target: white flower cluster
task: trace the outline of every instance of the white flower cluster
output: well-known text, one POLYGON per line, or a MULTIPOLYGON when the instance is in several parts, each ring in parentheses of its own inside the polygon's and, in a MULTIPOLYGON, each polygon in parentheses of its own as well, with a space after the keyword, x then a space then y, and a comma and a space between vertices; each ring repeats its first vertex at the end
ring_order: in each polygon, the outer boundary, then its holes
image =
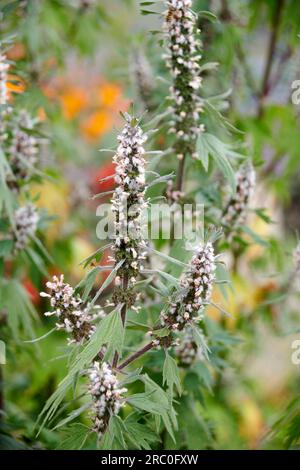
POLYGON ((32 130, 34 127, 34 122, 24 109, 20 114, 12 132, 12 141, 9 149, 10 161, 10 165, 15 179, 20 180, 25 180, 29 177, 33 167, 37 161, 37 155, 39 151, 40 140, 36 137, 27 133, 25 129, 32 130))
POLYGON ((246 217, 249 204, 255 185, 255 172, 253 167, 251 163, 247 162, 241 166, 236 176, 237 184, 235 196, 231 197, 224 212, 222 219, 222 223, 225 227, 225 231, 230 231, 240 225, 244 223, 246 217))
POLYGON ((147 138, 143 133, 136 119, 126 115, 127 123, 118 138, 119 144, 118 148, 113 160, 116 165, 116 172, 115 181, 117 185, 112 200, 112 209, 115 215, 115 241, 113 249, 114 255, 113 261, 117 263, 122 260, 124 261, 117 273, 115 280, 116 285, 121 287, 125 274, 128 280, 127 286, 131 287, 135 284, 137 275, 143 268, 142 262, 145 258, 146 241, 143 238, 143 230, 142 219, 143 213, 147 206, 145 199, 145 166, 146 162, 144 156, 145 152, 143 145, 147 138))
POLYGON ((0 53, 0 108, 1 106, 0 113, 0 141, 5 140, 6 136, 5 130, 5 126, 3 120, 3 119, 7 113, 7 103, 8 99, 7 84, 7 73, 9 66, 9 65, 6 60, 6 56, 5 55, 0 53))
POLYGON ((60 277, 54 276, 52 280, 45 283, 50 293, 40 292, 41 297, 45 297, 50 299, 50 304, 53 310, 45 313, 46 316, 50 316, 55 315, 59 320, 56 324, 56 328, 64 330, 72 336, 68 340, 68 344, 77 343, 82 343, 84 340, 89 339, 95 330, 95 325, 91 324, 98 318, 102 318, 106 314, 101 310, 100 306, 94 306, 92 307, 88 304, 83 308, 83 302, 79 295, 75 295, 74 289, 68 284, 64 282, 64 276, 60 274, 60 277))
POLYGON ((194 341, 192 331, 188 327, 184 332, 183 337, 175 348, 175 354, 178 360, 180 365, 190 365, 198 359, 205 359, 202 351, 197 345, 194 341))
POLYGON ((161 324, 173 330, 182 330, 191 319, 202 312, 205 306, 209 301, 212 293, 213 285, 215 278, 215 258, 213 246, 211 242, 207 242, 206 244, 198 248, 191 261, 189 269, 185 274, 180 283, 181 287, 181 291, 178 298, 169 304, 167 310, 161 313, 161 324))
POLYGON ((127 388, 119 388, 119 383, 117 378, 108 364, 104 361, 100 366, 99 362, 95 361, 89 371, 89 380, 90 378, 89 391, 93 400, 93 417, 94 425, 93 430, 97 432, 100 437, 105 431, 109 421, 110 416, 117 415, 125 403, 124 399, 122 395, 127 392, 127 388))
POLYGON ((15 225, 14 238, 15 242, 14 247, 14 251, 17 252, 25 248, 28 243, 31 236, 33 236, 36 231, 39 218, 38 212, 35 207, 31 204, 27 204, 27 205, 19 207, 14 214, 15 225))
POLYGON ((203 104, 201 99, 198 94, 202 81, 199 62, 201 58, 201 54, 199 54, 201 44, 196 35, 200 32, 196 24, 197 18, 191 10, 192 4, 192 0, 168 0, 163 29, 165 34, 168 51, 168 53, 165 57, 173 79, 173 84, 170 88, 171 97, 173 103, 172 107, 174 119, 171 123, 170 132, 175 133, 177 138, 174 146, 178 159, 182 159, 187 152, 195 157, 195 145, 196 139, 200 133, 204 131, 204 125, 198 125, 199 115, 203 110, 203 104))

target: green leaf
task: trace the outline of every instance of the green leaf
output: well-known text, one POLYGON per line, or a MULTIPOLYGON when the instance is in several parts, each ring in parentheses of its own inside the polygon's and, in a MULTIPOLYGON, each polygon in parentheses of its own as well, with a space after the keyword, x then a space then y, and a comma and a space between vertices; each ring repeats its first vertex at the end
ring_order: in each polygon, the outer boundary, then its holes
POLYGON ((166 272, 156 269, 155 272, 160 275, 160 276, 164 278, 173 286, 179 287, 178 286, 179 282, 177 278, 176 278, 170 274, 166 272))
POLYGON ((232 289, 231 285, 230 284, 231 281, 229 275, 227 271, 223 265, 219 263, 218 265, 217 263, 216 274, 216 279, 219 280, 217 281, 224 280, 228 282, 226 285, 222 284, 217 284, 218 287, 225 300, 228 301, 228 295, 227 291, 228 287, 232 289))
POLYGON ((166 260, 171 263, 173 263, 179 266, 187 268, 189 266, 185 263, 166 254, 162 252, 161 252, 149 247, 149 251, 150 250, 155 254, 166 260))
POLYGON ((204 169, 207 173, 208 170, 209 162, 209 150, 204 141, 202 138, 198 138, 196 148, 199 156, 199 160, 202 164, 204 169))
POLYGON ((4 239, 6 240, 0 240, 0 257, 2 257, 4 258, 11 253, 13 246, 13 241, 8 239, 4 239))
POLYGON ((43 244, 39 238, 34 235, 32 238, 34 242, 37 246, 40 251, 46 260, 51 264, 55 264, 54 260, 53 259, 43 244))
POLYGON ((173 391, 173 387, 175 386, 180 396, 182 393, 181 381, 180 379, 179 370, 176 362, 166 351, 166 355, 163 368, 163 383, 166 383, 170 390, 173 391))
POLYGON ((58 423, 53 429, 53 431, 67 424, 76 418, 91 406, 92 402, 91 401, 89 402, 84 404, 80 407, 77 409, 73 411, 65 418, 58 423))
POLYGON ((14 212, 14 198, 12 192, 8 188, 6 182, 6 174, 12 172, 1 149, 0 150, 0 180, 1 184, 0 185, 0 212, 3 206, 4 207, 8 216, 11 226, 15 229, 14 212))
POLYGON ((153 392, 153 400, 165 409, 165 410, 160 416, 167 430, 174 442, 175 442, 175 436, 174 438, 173 428, 177 429, 177 422, 175 413, 172 404, 164 390, 146 374, 142 375, 145 386, 145 392, 153 392))
POLYGON ((198 327, 195 325, 191 325, 193 336, 194 340, 197 345, 198 349, 199 347, 203 352, 203 353, 207 360, 209 360, 209 356, 210 350, 207 344, 206 343, 205 339, 198 327))
POLYGON ((148 10, 141 10, 141 14, 145 16, 147 15, 151 15, 155 14, 153 15, 158 15, 158 13, 154 11, 148 10))
POLYGON ((34 338, 33 319, 37 319, 36 312, 23 286, 16 280, 12 279, 3 283, 1 287, 2 289, 2 301, 8 312, 7 322, 15 339, 18 340, 18 335, 21 330, 30 338, 34 338))
POLYGON ((122 265, 124 262, 124 260, 121 260, 114 268, 111 272, 98 290, 91 302, 91 305, 93 305, 102 293, 109 285, 115 277, 118 270, 122 265))
POLYGON ((155 336, 160 338, 165 337, 170 335, 170 329, 166 327, 158 329, 156 331, 156 329, 152 332, 156 335, 155 336))
POLYGON ((129 396, 126 401, 132 406, 139 409, 146 411, 150 413, 161 415, 166 411, 168 407, 165 406, 165 404, 159 403, 150 399, 150 397, 154 395, 154 390, 144 393, 139 393, 129 396))
POLYGON ((64 430, 64 434, 66 437, 62 439, 57 449, 64 450, 80 450, 84 445, 89 435, 89 429, 85 425, 78 423, 74 423, 69 426, 64 430))
POLYGON ((207 149, 210 155, 213 159, 220 170, 228 181, 230 185, 233 192, 235 192, 236 186, 235 175, 231 165, 229 161, 229 157, 233 154, 228 144, 225 144, 212 134, 204 133, 197 138, 203 140, 203 144, 207 149))
POLYGON ((251 237, 253 241, 260 245, 264 247, 268 247, 269 245, 269 243, 265 240, 263 239, 255 232, 248 226, 241 226, 241 230, 246 233, 251 237))
POLYGON ((85 266, 83 267, 86 268, 91 262, 95 260, 96 262, 100 261, 102 254, 102 252, 111 247, 112 246, 112 242, 101 247, 94 252, 82 261, 81 262, 80 264, 85 266))
POLYGON ((118 442, 120 448, 123 449, 127 450, 128 448, 125 441, 124 435, 127 429, 125 424, 119 416, 112 416, 110 419, 110 427, 114 435, 114 439, 118 442))
POLYGON ((199 18, 203 18, 212 22, 217 22, 218 20, 217 16, 213 14, 213 13, 209 11, 205 11, 203 10, 198 12, 198 16, 199 18))
POLYGON ((43 276, 47 277, 48 273, 43 258, 34 250, 30 247, 28 246, 24 251, 24 252, 35 267, 43 276))
POLYGON ((212 388, 213 380, 209 370, 206 365, 203 361, 199 361, 193 365, 193 369, 197 374, 200 380, 202 381, 209 391, 212 391, 212 388))
POLYGON ((95 267, 87 273, 85 277, 77 284, 76 289, 80 290, 83 289, 83 291, 82 298, 84 302, 87 300, 90 293, 95 283, 97 276, 99 273, 99 268, 95 267))
POLYGON ((126 438, 133 444, 136 449, 142 449, 151 450, 149 443, 158 442, 159 438, 147 425, 138 423, 138 419, 139 417, 137 413, 131 413, 124 421, 126 428, 126 438))

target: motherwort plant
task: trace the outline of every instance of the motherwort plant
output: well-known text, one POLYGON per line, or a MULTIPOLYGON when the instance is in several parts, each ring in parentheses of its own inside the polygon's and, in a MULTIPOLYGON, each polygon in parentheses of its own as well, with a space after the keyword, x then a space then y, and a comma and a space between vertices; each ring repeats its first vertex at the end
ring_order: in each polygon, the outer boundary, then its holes
POLYGON ((216 252, 215 242, 222 233, 218 228, 210 237, 211 226, 223 225, 225 229, 240 224, 248 206, 254 183, 254 174, 251 166, 243 166, 235 177, 230 158, 236 164, 242 157, 229 144, 225 144, 210 132, 204 132, 204 120, 200 123, 200 114, 204 108, 225 129, 226 122, 213 104, 218 101, 200 97, 201 75, 198 17, 192 10, 192 0, 170 0, 165 3, 163 34, 167 50, 167 64, 172 76, 170 95, 162 104, 166 106, 165 112, 144 124, 132 114, 124 113, 125 124, 117 138, 117 151, 109 149, 114 153, 115 174, 108 177, 114 179, 116 186, 112 194, 111 209, 114 220, 113 238, 84 261, 91 268, 85 277, 74 290, 60 276, 47 284, 50 293, 42 294, 50 299, 52 310, 45 315, 57 317, 56 328, 63 329, 69 333, 71 341, 68 373, 45 405, 40 416, 43 426, 54 418, 68 394, 68 390, 77 383, 82 395, 89 395, 79 409, 59 422, 56 427, 64 426, 90 406, 92 423, 89 429, 95 432, 101 448, 147 448, 165 438, 165 431, 175 440, 174 430, 178 430, 173 398, 176 392, 177 410, 182 420, 187 413, 193 419, 200 404, 195 405, 194 392, 212 384, 214 379, 211 371, 216 366, 220 375, 225 362, 217 354, 230 342, 220 325, 215 325, 204 310, 209 306, 223 310, 214 300, 216 288, 226 297, 226 271, 216 252), (154 200, 173 193, 182 203, 182 189, 185 175, 184 164, 187 158, 192 175, 191 184, 192 190, 187 195, 191 202, 208 201, 208 210, 204 219, 203 236, 198 237, 191 253, 184 241, 146 240, 143 216, 154 200), (98 264, 103 251, 109 248, 111 252, 108 276, 100 287, 95 285, 96 276, 103 267, 98 264), (216 216, 222 203, 222 192, 220 188, 220 171, 230 184, 232 191, 221 221, 216 216), (176 187, 165 186, 171 175, 159 176, 167 168, 174 170, 172 160, 165 156, 176 152, 179 162, 176 187), (190 367, 197 385, 186 389, 181 402, 182 384, 189 384, 190 367), (94 307, 101 305, 106 314, 94 316, 94 307), (79 376, 84 376, 87 383, 80 389, 79 376), (160 154, 157 150, 156 144, 168 146, 160 154), (166 135, 166 127, 174 134, 170 141, 166 135), (153 119, 162 129, 152 130, 153 119), (210 355, 215 358, 209 369, 207 362, 210 355), (164 185, 159 190, 153 189, 157 182, 164 185), (171 124, 163 119, 172 113, 171 124), (155 150, 146 149, 154 143, 155 150))

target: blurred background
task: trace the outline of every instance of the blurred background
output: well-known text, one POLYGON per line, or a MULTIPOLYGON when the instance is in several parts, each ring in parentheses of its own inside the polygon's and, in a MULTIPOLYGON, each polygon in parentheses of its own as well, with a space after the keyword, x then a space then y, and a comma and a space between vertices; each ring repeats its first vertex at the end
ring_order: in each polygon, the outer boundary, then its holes
MULTIPOLYGON (((299 229, 300 171, 299 128, 300 106, 291 102, 293 80, 300 80, 299 61, 300 57, 299 38, 300 11, 298 2, 290 0, 194 0, 194 10, 212 11, 219 19, 217 23, 201 18, 204 62, 220 63, 212 77, 204 72, 207 95, 232 89, 225 112, 226 118, 244 132, 244 139, 257 167, 258 183, 253 204, 257 210, 266 208, 268 224, 253 211, 250 216, 249 244, 232 275, 232 289, 228 296, 226 308, 233 317, 225 319, 209 308, 207 313, 216 323, 221 323, 236 339, 226 344, 231 366, 224 369, 221 384, 214 394, 207 394, 203 417, 214 422, 215 448, 280 448, 297 444, 300 434, 299 402, 300 380, 300 365, 294 365, 291 359, 293 339, 300 339, 299 296, 299 277, 289 295, 280 300, 281 287, 293 269, 293 253, 299 229), (291 418, 277 428, 275 423, 285 414, 291 418)), ((48 276, 63 272, 70 285, 76 285, 86 272, 80 262, 99 247, 96 235, 96 209, 99 201, 90 199, 93 194, 113 190, 113 180, 98 181, 114 173, 110 152, 99 152, 100 148, 112 149, 121 122, 120 111, 126 111, 133 101, 138 114, 147 109, 146 120, 155 114, 168 86, 164 81, 167 76, 159 35, 162 19, 148 10, 163 10, 161 5, 144 7, 134 0, 39 0, 7 1, 0 1, 1 20, 0 35, 15 35, 7 55, 12 64, 11 100, 40 118, 48 140, 42 155, 41 166, 49 178, 31 185, 32 196, 37 196, 37 205, 47 212, 49 223, 42 232, 43 241, 54 262, 48 264, 48 274, 33 268, 21 270, 22 282, 39 315, 36 337, 46 334, 52 326, 43 316, 45 307, 39 295, 48 276)), ((1 446, 12 448, 35 447, 57 448, 60 438, 59 433, 46 430, 36 439, 33 425, 47 397, 52 393, 65 372, 64 353, 65 339, 63 334, 56 332, 34 347, 21 341, 9 342, 7 348, 7 364, 3 366, 5 407, 8 417, 1 446)), ((206 437, 200 433, 196 437, 186 422, 190 449, 210 447, 206 437)), ((157 136, 156 148, 165 147, 164 132, 157 136)), ((163 162, 164 171, 174 170, 174 160, 163 162)), ((98 287, 107 275, 106 271, 96 280, 98 287)), ((100 263, 106 265, 108 253, 104 253, 100 263)), ((166 437, 165 449, 173 445, 166 437)), ((215 301, 221 301, 215 292, 215 301)), ((157 195, 165 188, 159 187, 157 195)))

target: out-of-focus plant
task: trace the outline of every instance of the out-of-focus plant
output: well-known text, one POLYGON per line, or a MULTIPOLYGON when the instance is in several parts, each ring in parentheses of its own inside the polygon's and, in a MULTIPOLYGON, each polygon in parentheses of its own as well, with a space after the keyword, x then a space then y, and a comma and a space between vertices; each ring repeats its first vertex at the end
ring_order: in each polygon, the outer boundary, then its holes
MULTIPOLYGON (((14 90, 20 91, 14 84, 12 71, 15 65, 7 59, 7 53, 12 45, 10 40, 2 40, 0 44, 0 103, 1 107, 0 190, 0 268, 1 272, 0 291, 0 306, 1 338, 6 344, 7 357, 20 347, 22 337, 28 340, 34 338, 34 323, 37 319, 37 313, 35 307, 37 289, 27 273, 31 271, 39 278, 47 275, 47 266, 51 260, 43 244, 42 233, 47 224, 47 213, 37 209, 35 202, 38 198, 38 194, 32 195, 29 188, 34 181, 40 185, 45 176, 41 170, 41 162, 46 140, 41 128, 41 124, 37 118, 33 118, 19 103, 14 94, 14 90)), ((1 439, 7 439, 10 443, 10 438, 3 435, 2 423, 6 416, 6 405, 4 393, 4 386, 3 371, 1 370, 0 402, 1 406, 1 439)))

